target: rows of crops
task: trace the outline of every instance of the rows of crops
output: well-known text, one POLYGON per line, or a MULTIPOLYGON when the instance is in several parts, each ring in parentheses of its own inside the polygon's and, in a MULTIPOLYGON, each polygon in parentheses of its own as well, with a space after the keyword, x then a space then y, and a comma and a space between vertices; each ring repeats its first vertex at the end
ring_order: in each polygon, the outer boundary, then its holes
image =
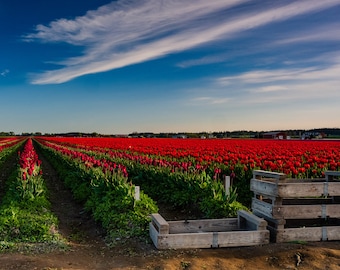
POLYGON ((287 140, 212 140, 190 139, 183 140, 177 139, 156 139, 134 138, 125 139, 99 138, 50 138, 47 140, 74 147, 85 149, 90 151, 107 152, 111 151, 115 156, 134 160, 141 162, 146 159, 148 160, 144 162, 157 163, 161 166, 176 166, 185 170, 193 168, 212 171, 224 174, 228 174, 241 164, 245 171, 255 169, 261 169, 282 172, 292 177, 300 178, 309 177, 322 177, 325 170, 340 170, 340 142, 335 140, 313 141, 287 140))
MULTIPOLYGON (((172 174, 185 175, 178 177, 184 181, 189 178, 210 178, 217 181, 222 180, 224 175, 229 175, 237 188, 239 196, 238 200, 244 204, 249 205, 251 195, 249 189, 249 181, 252 175, 252 170, 259 169, 286 173, 289 177, 298 178, 316 178, 323 177, 326 170, 340 170, 340 141, 320 141, 280 140, 224 140, 180 139, 112 138, 48 138, 48 140, 69 147, 88 152, 92 155, 101 155, 126 166, 130 179, 148 189, 150 195, 162 195, 160 199, 164 199, 169 196, 175 198, 173 203, 185 204, 186 198, 192 196, 192 190, 188 189, 190 194, 169 194, 168 184, 162 185, 172 174), (157 189, 156 186, 161 186, 166 189, 157 189)), ((171 202, 171 198, 166 200, 171 202)))
MULTIPOLYGON (((212 218, 235 216, 237 211, 250 206, 251 193, 249 187, 253 169, 258 169, 282 172, 294 178, 316 178, 323 177, 326 170, 340 171, 340 141, 254 140, 155 139, 137 138, 76 138, 54 137, 35 137, 31 149, 38 148, 55 168, 61 178, 72 191, 75 198, 84 204, 86 210, 92 213, 93 217, 103 225, 113 239, 147 234, 148 217, 150 213, 158 211, 158 204, 172 205, 176 210, 191 208, 201 217, 212 218), (233 183, 232 187, 227 193, 224 189, 222 178, 229 175, 233 183), (140 198, 136 199, 135 188, 138 184, 141 188, 140 198)), ((27 192, 20 197, 34 198, 43 193, 44 186, 37 168, 41 165, 38 161, 33 161, 34 166, 22 161, 17 164, 21 174, 17 178, 27 192), (30 179, 34 174, 37 182, 30 186, 30 179)), ((0 139, 0 155, 19 143, 17 138, 0 139)), ((29 160, 36 160, 36 156, 32 156, 29 160)))
MULTIPOLYGON (((182 166, 189 162, 169 162, 167 166, 162 162, 152 162, 151 157, 136 160, 120 151, 115 153, 107 149, 97 147, 92 149, 76 144, 66 144, 58 142, 56 139, 48 139, 36 138, 42 146, 50 151, 49 156, 53 155, 58 156, 70 163, 74 163, 72 170, 77 170, 90 176, 87 181, 68 181, 77 197, 81 200, 86 200, 86 204, 91 210, 96 218, 106 223, 113 219, 109 218, 114 212, 107 213, 108 209, 105 214, 97 209, 97 204, 104 205, 101 201, 105 196, 99 192, 97 187, 105 184, 105 188, 99 189, 114 191, 117 198, 122 195, 127 196, 131 198, 133 194, 134 184, 140 185, 145 193, 151 196, 154 200, 159 201, 178 207, 185 208, 189 207, 199 209, 204 217, 235 216, 238 209, 245 208, 241 204, 236 201, 236 194, 235 190, 231 190, 227 196, 222 183, 206 174, 202 168, 191 170, 190 171, 187 164, 185 171, 182 166), (127 191, 122 193, 115 188, 125 186, 127 191), (100 196, 90 196, 94 193, 100 196)), ((142 192, 142 197, 139 203, 145 207, 153 204, 149 198, 144 202, 147 197, 142 192)), ((77 179, 84 179, 87 177, 81 176, 77 179)), ((128 209, 125 205, 124 209, 128 209)))

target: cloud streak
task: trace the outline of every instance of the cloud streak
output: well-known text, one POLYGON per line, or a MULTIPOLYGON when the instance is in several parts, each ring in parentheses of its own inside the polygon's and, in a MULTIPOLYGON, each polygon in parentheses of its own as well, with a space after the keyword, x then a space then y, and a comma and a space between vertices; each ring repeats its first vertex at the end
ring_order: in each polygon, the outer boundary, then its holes
MULTIPOLYGON (((40 41, 45 43, 56 42, 64 42, 77 46, 85 47, 82 56, 70 58, 56 64, 61 65, 60 69, 50 70, 34 75, 31 79, 32 84, 54 84, 63 83, 84 75, 107 71, 163 57, 169 54, 184 51, 188 49, 221 40, 229 40, 243 32, 273 23, 287 20, 293 17, 323 10, 340 4, 338 0, 320 0, 297 1, 288 3, 282 1, 276 5, 259 5, 256 9, 247 7, 248 0, 219 0, 211 1, 201 0, 186 2, 175 0, 162 1, 156 0, 133 1, 129 0, 121 0, 88 12, 84 15, 71 20, 61 19, 52 22, 48 25, 38 25, 35 32, 23 36, 24 41, 40 41)), ((206 59, 207 63, 212 59, 206 59)), ((187 67, 193 63, 187 63, 187 67)))
POLYGON ((283 39, 276 42, 278 44, 288 44, 312 42, 323 42, 336 41, 340 41, 340 24, 338 23, 333 23, 335 24, 330 24, 326 26, 320 26, 307 32, 308 33, 297 33, 297 35, 293 37, 283 39))
POLYGON ((335 100, 339 100, 340 96, 339 88, 340 82, 339 73, 340 75, 340 61, 328 67, 320 68, 312 67, 304 69, 289 69, 267 70, 256 70, 243 73, 237 76, 227 76, 216 79, 215 85, 206 86, 202 94, 191 99, 190 104, 195 105, 214 105, 226 103, 230 106, 237 107, 256 105, 260 106, 271 103, 277 105, 290 104, 286 102, 291 102, 303 104, 311 103, 317 103, 325 99, 329 101, 335 100), (205 89, 213 89, 210 93, 205 89))
POLYGON ((7 75, 10 71, 7 69, 3 70, 1 73, 0 71, 0 76, 2 77, 6 77, 7 75))

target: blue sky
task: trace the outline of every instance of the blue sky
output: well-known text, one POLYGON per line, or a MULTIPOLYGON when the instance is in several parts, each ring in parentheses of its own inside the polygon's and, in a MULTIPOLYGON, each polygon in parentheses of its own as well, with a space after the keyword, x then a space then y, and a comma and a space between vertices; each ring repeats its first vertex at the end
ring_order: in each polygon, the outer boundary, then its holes
POLYGON ((91 0, 76 1, 64 0, 0 0, 0 131, 53 133, 78 131, 108 134, 124 134, 134 132, 184 132, 250 130, 305 129, 324 127, 340 127, 340 0, 257 1, 229 0, 121 0, 117 1, 91 0))

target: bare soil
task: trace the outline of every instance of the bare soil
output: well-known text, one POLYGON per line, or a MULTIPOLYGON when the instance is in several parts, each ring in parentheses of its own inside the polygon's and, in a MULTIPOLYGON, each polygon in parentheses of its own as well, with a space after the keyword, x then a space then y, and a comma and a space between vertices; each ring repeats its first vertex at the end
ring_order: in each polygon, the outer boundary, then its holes
MULTIPOLYGON (((70 191, 66 189, 54 170, 44 157, 40 155, 42 162, 44 178, 50 191, 50 200, 52 204, 52 210, 58 217, 60 222, 58 230, 67 240, 70 249, 62 250, 55 250, 50 252, 26 253, 15 252, 0 254, 0 269, 91 269, 153 269, 158 270, 167 269, 171 270, 180 269, 255 269, 259 270, 286 269, 312 269, 333 270, 340 269, 340 242, 318 242, 302 244, 290 243, 274 244, 252 247, 210 249, 172 250, 159 251, 149 242, 143 242, 132 239, 127 242, 122 242, 111 248, 106 242, 103 229, 84 210, 82 206, 74 201, 70 191)), ((0 175, 0 194, 9 169, 13 162, 13 158, 2 169, 0 175)))

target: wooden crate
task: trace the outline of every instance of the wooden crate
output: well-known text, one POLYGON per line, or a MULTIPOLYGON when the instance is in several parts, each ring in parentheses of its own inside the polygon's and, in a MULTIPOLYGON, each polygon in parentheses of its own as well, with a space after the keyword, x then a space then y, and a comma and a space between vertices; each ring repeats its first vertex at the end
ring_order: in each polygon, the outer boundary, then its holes
POLYGON ((330 219, 340 220, 340 182, 337 178, 340 176, 340 172, 326 171, 325 178, 317 179, 289 179, 284 174, 259 170, 253 172, 253 179, 251 179, 251 190, 255 193, 252 202, 252 210, 254 214, 265 219, 269 224, 268 228, 271 232, 271 240, 278 242, 288 242, 294 240, 314 241, 327 240, 340 240, 340 223, 336 221, 334 226, 328 226, 322 223, 328 222, 321 222, 318 226, 308 227, 306 221, 313 219, 316 221, 322 219, 326 221, 330 219), (301 228, 289 228, 289 220, 298 220, 301 228))
POLYGON ((215 219, 197 220, 167 221, 159 214, 152 214, 152 219, 150 223, 150 236, 157 249, 173 249, 178 248, 182 249, 191 248, 207 248, 230 247, 249 246, 267 244, 269 243, 269 232, 267 229, 267 222, 251 213, 242 210, 238 212, 238 217, 236 218, 215 219))
POLYGON ((326 226, 306 227, 305 226, 298 228, 290 228, 278 229, 272 228, 275 234, 275 242, 280 243, 284 242, 301 241, 311 242, 314 241, 325 241, 340 240, 340 226, 326 226))

